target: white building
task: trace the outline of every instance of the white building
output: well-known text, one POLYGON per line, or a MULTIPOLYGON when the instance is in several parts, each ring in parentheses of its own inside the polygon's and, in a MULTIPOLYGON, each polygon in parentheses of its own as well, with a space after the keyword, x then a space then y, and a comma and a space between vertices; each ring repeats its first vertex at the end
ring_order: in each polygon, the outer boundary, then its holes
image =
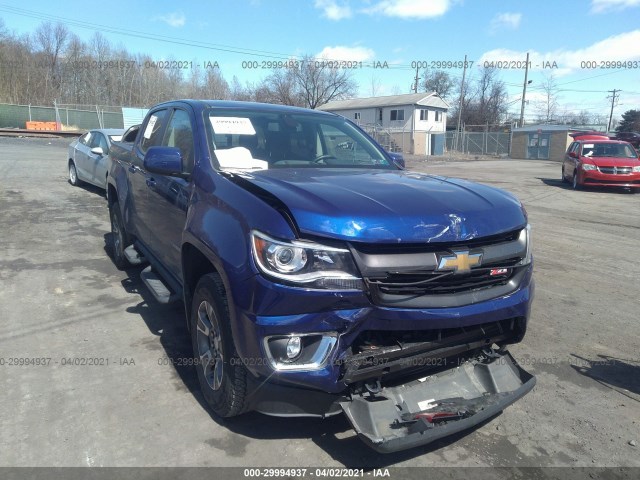
POLYGON ((433 155, 442 154, 444 149, 444 136, 446 129, 447 113, 449 106, 436 92, 352 99, 329 102, 318 109, 333 112, 341 115, 358 124, 374 136, 383 147, 391 150, 422 155, 433 155))

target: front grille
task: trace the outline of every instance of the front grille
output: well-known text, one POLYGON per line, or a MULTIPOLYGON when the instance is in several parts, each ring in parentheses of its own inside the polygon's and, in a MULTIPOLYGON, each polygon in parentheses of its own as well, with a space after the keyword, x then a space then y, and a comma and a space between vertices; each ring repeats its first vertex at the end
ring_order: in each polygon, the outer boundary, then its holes
POLYGON ((598 167, 598 168, 601 173, 608 174, 630 174, 632 171, 632 167, 598 167))
POLYGON ((522 229, 499 235, 460 242, 414 245, 373 245, 351 244, 351 250, 365 282, 367 292, 372 302, 377 305, 401 308, 450 308, 480 302, 508 294, 516 290, 527 277, 530 265, 521 265, 527 253, 526 235, 522 229), (481 255, 481 263, 461 272, 455 269, 465 264, 458 265, 459 252, 466 252, 467 257, 481 255), (452 259, 455 252, 455 260, 449 271, 446 265, 440 266, 444 258, 452 259))
POLYGON ((515 264, 521 259, 516 259, 512 261, 503 262, 498 266, 491 266, 473 269, 469 274, 459 275, 452 272, 439 272, 429 271, 392 274, 382 279, 368 278, 367 283, 371 286, 379 289, 380 293, 395 295, 407 295, 411 296, 424 295, 452 294, 467 291, 493 287, 499 285, 505 285, 513 275, 517 268, 515 264), (501 269, 507 270, 502 274, 501 269))

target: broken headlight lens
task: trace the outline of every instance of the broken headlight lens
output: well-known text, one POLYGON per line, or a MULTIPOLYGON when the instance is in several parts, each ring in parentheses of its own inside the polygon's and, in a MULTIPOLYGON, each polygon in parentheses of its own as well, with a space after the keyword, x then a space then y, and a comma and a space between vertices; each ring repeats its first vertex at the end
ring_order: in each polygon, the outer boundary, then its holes
POLYGON ((268 276, 290 283, 309 288, 351 290, 361 290, 363 285, 349 249, 338 248, 300 240, 286 241, 274 239, 260 232, 254 231, 250 234, 252 238, 252 250, 255 262, 261 272, 268 276))

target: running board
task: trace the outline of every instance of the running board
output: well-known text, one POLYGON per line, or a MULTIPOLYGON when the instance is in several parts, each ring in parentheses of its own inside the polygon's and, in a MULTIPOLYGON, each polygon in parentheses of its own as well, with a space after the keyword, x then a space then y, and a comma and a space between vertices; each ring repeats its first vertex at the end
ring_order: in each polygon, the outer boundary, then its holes
POLYGON ((132 265, 140 265, 147 262, 146 258, 133 246, 135 245, 131 245, 124 249, 124 255, 128 261, 132 265))
POLYGON ((160 277, 157 276, 150 266, 147 266, 141 273, 141 279, 157 301, 162 304, 172 303, 180 300, 180 296, 169 289, 160 277))
POLYGON ((358 435, 367 445, 381 453, 394 452, 424 445, 444 437, 472 428, 498 414, 532 389, 536 381, 535 377, 522 369, 508 352, 499 353, 495 352, 488 358, 479 358, 467 361, 442 372, 403 384, 381 388, 373 394, 353 395, 351 400, 338 402, 358 435))

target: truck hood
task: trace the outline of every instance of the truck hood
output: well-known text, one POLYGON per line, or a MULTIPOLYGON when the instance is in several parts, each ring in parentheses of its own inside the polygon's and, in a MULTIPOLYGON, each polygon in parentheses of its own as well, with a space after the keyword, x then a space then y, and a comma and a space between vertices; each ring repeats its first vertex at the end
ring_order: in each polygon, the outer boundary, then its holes
POLYGON ((302 233, 352 241, 413 243, 458 241, 504 233, 526 225, 526 216, 520 203, 513 195, 495 188, 462 180, 405 171, 334 169, 272 169, 240 174, 247 181, 274 196, 288 208, 302 233))

